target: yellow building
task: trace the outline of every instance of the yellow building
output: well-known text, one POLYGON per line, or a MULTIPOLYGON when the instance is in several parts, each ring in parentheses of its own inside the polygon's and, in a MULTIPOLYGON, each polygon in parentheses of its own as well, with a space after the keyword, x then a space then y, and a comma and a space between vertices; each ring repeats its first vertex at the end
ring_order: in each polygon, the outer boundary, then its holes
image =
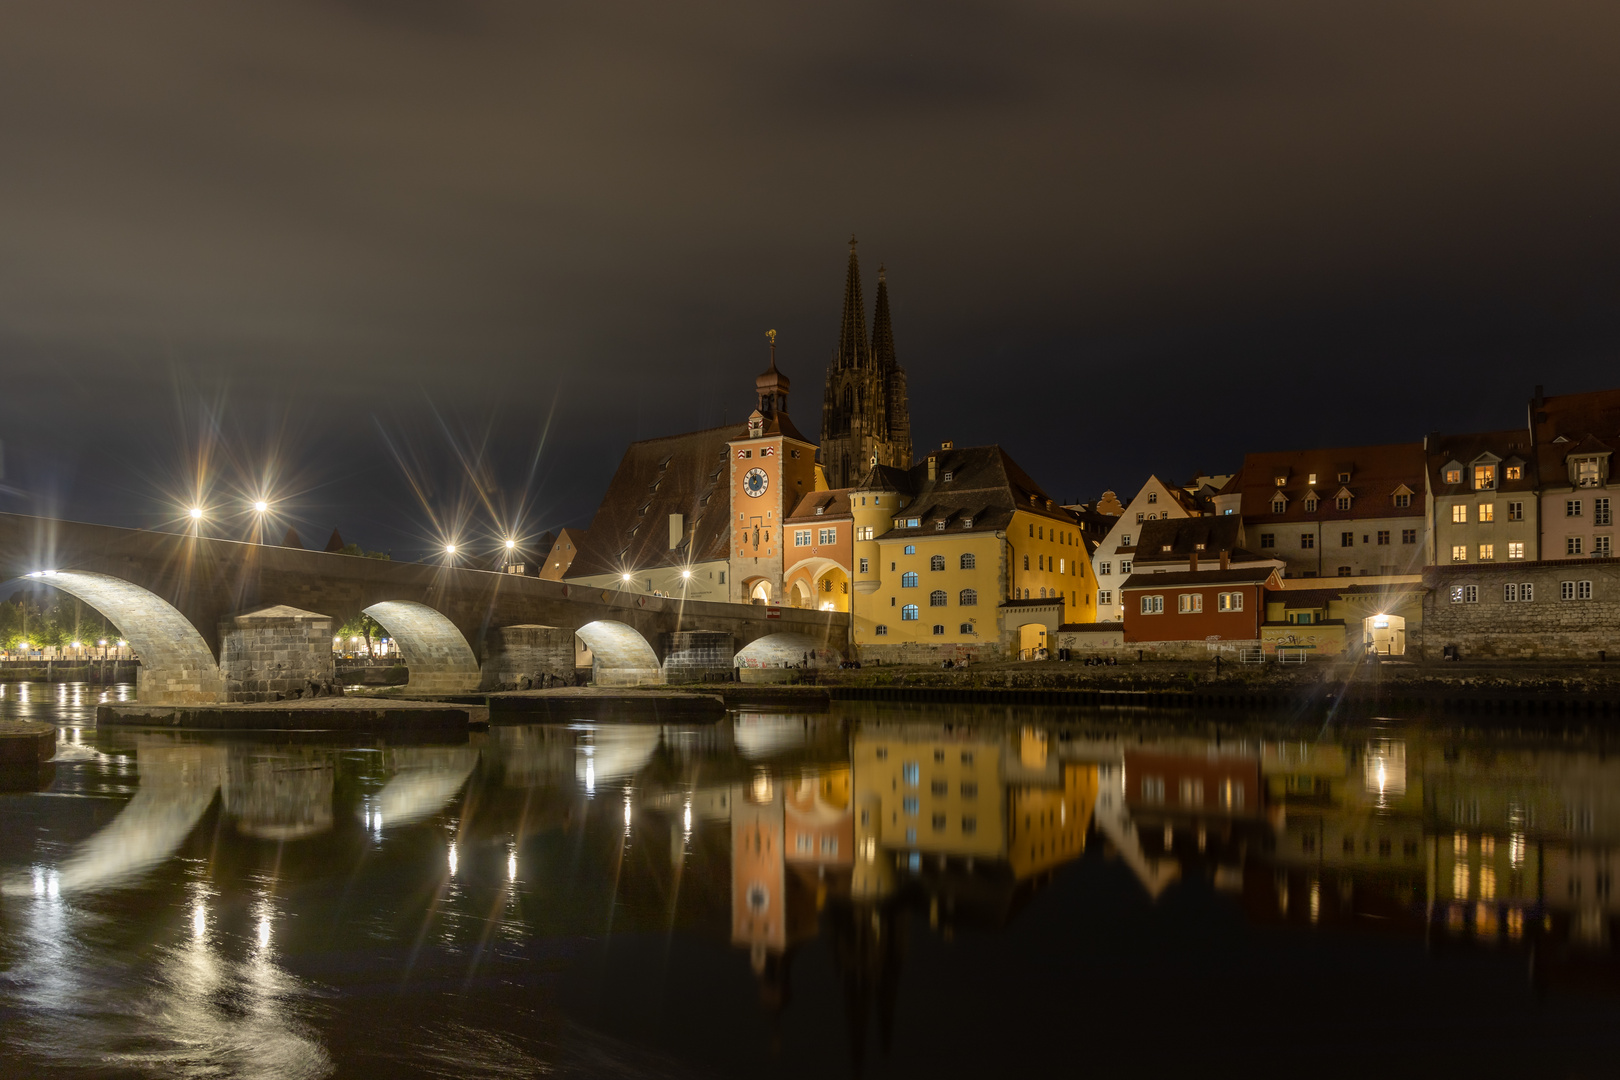
POLYGON ((858 858, 869 863, 896 852, 994 859, 1006 857, 1006 834, 1001 742, 982 738, 949 738, 936 725, 886 729, 864 727, 852 740, 858 858))
POLYGON ((854 640, 862 657, 902 662, 999 658, 1048 646, 1062 622, 1094 622, 1096 586, 1076 515, 1051 499, 997 446, 957 449, 948 443, 907 472, 876 466, 848 496, 854 528, 854 640))

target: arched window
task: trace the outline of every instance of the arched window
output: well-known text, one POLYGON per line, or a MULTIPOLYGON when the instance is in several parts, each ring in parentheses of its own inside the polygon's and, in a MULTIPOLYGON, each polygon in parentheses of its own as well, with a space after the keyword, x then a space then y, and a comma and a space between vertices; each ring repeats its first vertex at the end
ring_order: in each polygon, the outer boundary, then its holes
POLYGON ((945 632, 945 627, 940 624, 935 624, 932 629, 933 634, 937 636, 942 636, 945 632))
POLYGON ((1026 554, 1023 558, 1023 568, 1025 571, 1029 571, 1029 560, 1026 554))
POLYGON ((930 606, 946 606, 948 602, 946 592, 942 590, 936 590, 930 593, 930 606))
POLYGON ((972 623, 962 623, 959 628, 959 633, 966 635, 974 634, 972 623))
POLYGON ((969 570, 976 568, 976 556, 972 553, 966 553, 960 556, 960 569, 969 570))
POLYGON ((1041 587, 1039 591, 1039 598, 1046 599, 1047 591, 1045 587, 1041 587))
POLYGON ((930 558, 930 571, 943 571, 945 568, 945 560, 942 555, 936 554, 930 558))
POLYGON ((918 586, 918 575, 914 572, 907 572, 902 575, 901 584, 903 588, 913 588, 918 586))
POLYGON ((959 604, 962 606, 977 606, 977 592, 973 589, 963 589, 959 595, 959 604))
POLYGON ((919 616, 919 609, 917 605, 907 605, 902 608, 902 621, 916 621, 919 616))

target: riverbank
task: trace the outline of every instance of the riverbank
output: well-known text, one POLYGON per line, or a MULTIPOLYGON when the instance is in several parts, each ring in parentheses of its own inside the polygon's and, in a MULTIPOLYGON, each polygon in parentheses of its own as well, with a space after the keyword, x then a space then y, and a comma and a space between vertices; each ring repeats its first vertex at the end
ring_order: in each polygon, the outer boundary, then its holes
POLYGON ((29 682, 62 683, 83 682, 93 685, 111 685, 117 683, 135 683, 140 662, 133 660, 64 660, 0 660, 0 682, 29 682))
POLYGON ((402 699, 385 702, 353 695, 340 698, 324 698, 284 702, 205 705, 142 705, 133 703, 103 704, 96 709, 97 726, 131 726, 199 730, 333 730, 374 732, 466 730, 488 726, 489 709, 481 705, 402 699))

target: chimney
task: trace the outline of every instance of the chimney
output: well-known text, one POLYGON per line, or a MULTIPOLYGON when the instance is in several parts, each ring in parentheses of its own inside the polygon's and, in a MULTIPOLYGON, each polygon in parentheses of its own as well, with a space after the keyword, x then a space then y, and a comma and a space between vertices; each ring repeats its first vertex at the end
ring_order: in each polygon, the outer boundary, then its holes
POLYGON ((1196 550, 1190 553, 1189 562, 1189 570, 1196 572, 1198 569, 1198 554, 1196 550))
POLYGON ((954 440, 944 440, 941 445, 941 450, 950 450, 954 448, 954 440))
POLYGON ((1230 569, 1230 554, 1228 549, 1221 549, 1219 556, 1219 564, 1220 570, 1225 571, 1230 569))
POLYGON ((929 455, 927 459, 927 479, 933 482, 936 478, 937 455, 929 455))

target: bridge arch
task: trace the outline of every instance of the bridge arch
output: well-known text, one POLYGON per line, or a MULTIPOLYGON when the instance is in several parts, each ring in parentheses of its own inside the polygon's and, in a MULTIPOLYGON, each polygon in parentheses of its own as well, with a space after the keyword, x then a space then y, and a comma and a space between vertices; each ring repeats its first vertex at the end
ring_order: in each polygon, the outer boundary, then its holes
POLYGON ((197 628, 179 610, 158 595, 138 585, 107 574, 62 570, 30 574, 26 577, 75 596, 115 623, 140 659, 137 677, 137 701, 143 704, 213 704, 224 700, 225 682, 215 656, 197 628))
POLYGON ((592 680, 598 686, 628 686, 663 683, 664 678, 660 662, 655 651, 638 631, 626 624, 608 620, 596 620, 574 631, 592 652, 592 680))
POLYGON ((408 688, 413 691, 431 693, 462 693, 477 690, 480 680, 480 666, 464 635, 448 617, 428 605, 412 601, 383 601, 370 606, 363 610, 386 630, 396 644, 409 671, 408 688))
POLYGON ((802 663, 812 668, 836 666, 844 659, 839 650, 830 647, 824 642, 808 635, 794 632, 779 632, 755 639, 737 653, 736 666, 744 668, 769 668, 796 667, 802 663))

